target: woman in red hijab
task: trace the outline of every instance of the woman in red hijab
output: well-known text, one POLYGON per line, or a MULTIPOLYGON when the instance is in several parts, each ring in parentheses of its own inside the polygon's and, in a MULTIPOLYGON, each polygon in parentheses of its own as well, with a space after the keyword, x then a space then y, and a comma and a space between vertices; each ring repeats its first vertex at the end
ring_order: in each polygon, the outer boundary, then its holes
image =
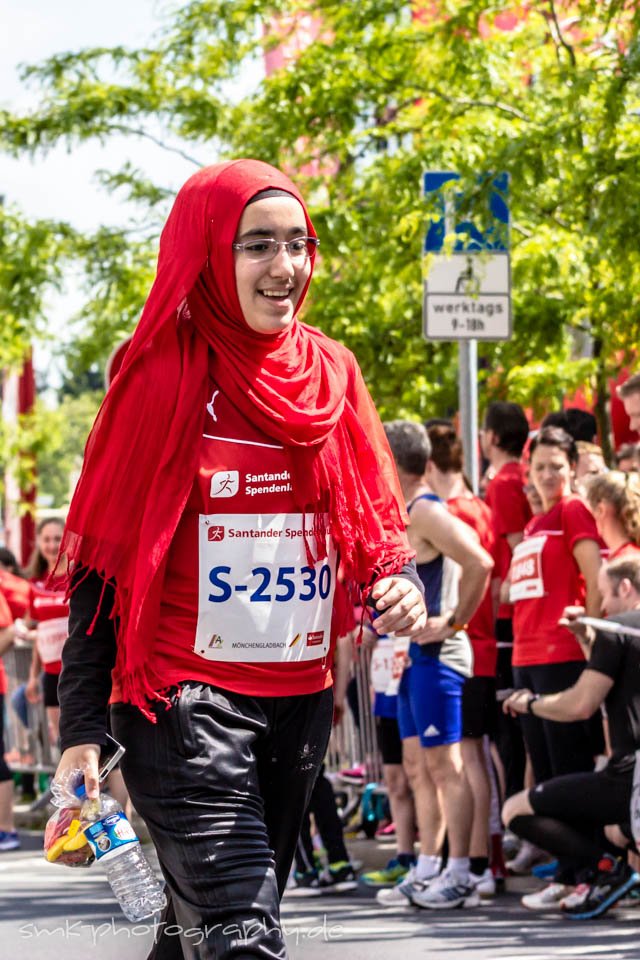
POLYGON ((337 566, 382 612, 375 629, 410 634, 424 626, 424 604, 417 584, 393 462, 380 423, 352 353, 297 318, 310 282, 318 240, 302 199, 288 177, 260 161, 240 160, 200 170, 180 191, 161 237, 157 276, 121 368, 110 387, 87 444, 83 471, 72 503, 61 550, 72 564, 70 634, 64 649, 60 687, 62 756, 58 773, 83 768, 89 797, 97 795, 97 757, 105 736, 108 697, 114 733, 128 748, 121 767, 134 804, 148 824, 167 884, 168 904, 162 920, 183 930, 180 937, 160 937, 152 957, 285 957, 278 912, 304 810, 326 747, 331 721, 332 606, 337 566), (191 932, 206 931, 198 947, 191 932))

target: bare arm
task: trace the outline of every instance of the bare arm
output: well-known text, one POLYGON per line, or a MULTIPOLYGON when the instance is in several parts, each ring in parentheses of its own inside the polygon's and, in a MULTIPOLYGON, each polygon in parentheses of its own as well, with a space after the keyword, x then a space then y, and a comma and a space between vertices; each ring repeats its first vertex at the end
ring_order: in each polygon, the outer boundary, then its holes
POLYGON ((4 628, 0 629, 0 657, 13 645, 14 639, 14 627, 11 625, 4 628))
POLYGON ((505 577, 500 583, 499 590, 499 599, 501 603, 509 604, 510 600, 511 576, 511 565, 505 577))
POLYGON ((524 534, 521 530, 520 532, 517 532, 506 534, 506 539, 512 553, 517 545, 523 540, 524 534))
POLYGON ((334 719, 339 723, 343 716, 347 688, 351 673, 351 668, 354 630, 337 639, 334 664, 334 719))
POLYGON ((585 608, 581 606, 571 606, 564 609, 563 615, 558 622, 572 632, 580 644, 582 650, 586 659, 588 660, 596 635, 592 627, 579 623, 577 620, 585 615, 585 608))
POLYGON ((432 618, 425 634, 417 642, 436 642, 452 634, 451 628, 447 628, 447 622, 452 614, 456 623, 467 623, 480 603, 488 584, 493 565, 492 557, 481 547, 476 534, 471 527, 452 515, 438 503, 422 502, 414 508, 412 520, 423 539, 431 543, 438 551, 458 563, 461 568, 458 605, 454 611, 443 612, 440 618, 432 618))
MULTIPOLYGON (((602 673, 586 668, 573 686, 561 692, 541 695, 532 705, 532 714, 540 718, 561 722, 570 722, 586 720, 591 717, 600 706, 613 686, 614 680, 602 673)), ((527 688, 514 692, 505 702, 503 706, 504 712, 515 716, 528 713, 528 703, 532 693, 527 688)))
POLYGON ((586 590, 585 609, 588 616, 598 617, 601 613, 602 602, 597 581, 602 560, 599 546, 595 540, 585 539, 577 541, 573 548, 573 555, 585 580, 586 590))
POLYGON ((31 703, 37 703, 42 699, 40 689, 39 679, 42 668, 41 660, 36 646, 34 645, 32 651, 32 657, 29 671, 29 675, 25 690, 26 699, 31 703))
POLYGON ((501 600, 500 596, 501 584, 500 577, 492 576, 490 584, 492 603, 493 616, 494 622, 497 617, 499 607, 501 600))

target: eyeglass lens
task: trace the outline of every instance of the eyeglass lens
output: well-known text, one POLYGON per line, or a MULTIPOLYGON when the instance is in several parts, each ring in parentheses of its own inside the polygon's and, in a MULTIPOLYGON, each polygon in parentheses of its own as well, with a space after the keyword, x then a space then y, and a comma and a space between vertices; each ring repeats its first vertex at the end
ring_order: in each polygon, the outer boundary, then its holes
POLYGON ((273 238, 262 238, 235 245, 239 249, 250 259, 256 261, 267 261, 273 259, 281 246, 285 247, 289 258, 295 262, 302 262, 314 255, 317 243, 316 238, 299 237, 288 241, 279 241, 273 238))

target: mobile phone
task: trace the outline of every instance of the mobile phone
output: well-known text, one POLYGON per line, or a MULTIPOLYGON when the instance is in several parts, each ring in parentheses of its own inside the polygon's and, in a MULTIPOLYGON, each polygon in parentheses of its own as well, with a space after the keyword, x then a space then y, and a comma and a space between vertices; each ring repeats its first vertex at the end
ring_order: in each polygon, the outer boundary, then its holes
POLYGON ((388 607, 386 607, 379 611, 376 605, 377 602, 370 593, 366 601, 366 606, 372 610, 376 616, 378 616, 385 612, 388 607))
POLYGON ((125 747, 107 733, 107 744, 102 746, 99 763, 99 770, 98 777, 99 783, 103 783, 125 753, 125 747))

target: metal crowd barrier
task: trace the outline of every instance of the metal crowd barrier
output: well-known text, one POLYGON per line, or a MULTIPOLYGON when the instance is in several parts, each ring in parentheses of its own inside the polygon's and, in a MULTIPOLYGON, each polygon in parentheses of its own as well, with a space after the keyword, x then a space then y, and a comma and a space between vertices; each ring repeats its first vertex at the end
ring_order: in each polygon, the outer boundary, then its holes
MULTIPOLYGON (((374 782, 382 785, 382 763, 377 744, 375 722, 372 712, 372 703, 370 669, 371 648, 359 644, 354 650, 352 662, 352 675, 355 687, 357 716, 347 707, 340 724, 333 727, 326 758, 326 769, 338 790, 343 790, 348 796, 348 808, 352 807, 366 784, 374 782), (362 781, 341 779, 340 772, 360 766, 364 768, 362 781)), ((5 701, 5 752, 12 772, 39 773, 54 773, 59 756, 57 749, 50 744, 45 708, 42 702, 37 704, 25 703, 27 726, 12 707, 12 698, 16 690, 28 680, 32 651, 30 644, 16 643, 3 657, 8 683, 8 691, 5 701)))
POLYGON ((325 762, 328 775, 332 781, 336 795, 340 798, 341 816, 346 823, 359 808, 362 794, 368 784, 376 783, 380 786, 375 791, 386 792, 382 784, 382 760, 378 749, 374 717, 372 713, 372 695, 370 670, 371 648, 364 645, 358 645, 354 650, 352 662, 352 682, 355 688, 355 697, 351 697, 351 704, 356 707, 356 715, 350 708, 346 708, 341 723, 333 727, 325 762), (360 767, 364 770, 362 777, 342 776, 341 771, 350 771, 360 767))
POLYGON ((8 692, 5 698, 5 753, 10 769, 17 773, 54 773, 56 768, 58 757, 57 748, 50 744, 45 708, 42 702, 35 704, 24 702, 25 716, 20 717, 12 703, 15 693, 28 679, 32 655, 32 647, 28 644, 18 642, 4 654, 3 660, 7 676, 8 692))

